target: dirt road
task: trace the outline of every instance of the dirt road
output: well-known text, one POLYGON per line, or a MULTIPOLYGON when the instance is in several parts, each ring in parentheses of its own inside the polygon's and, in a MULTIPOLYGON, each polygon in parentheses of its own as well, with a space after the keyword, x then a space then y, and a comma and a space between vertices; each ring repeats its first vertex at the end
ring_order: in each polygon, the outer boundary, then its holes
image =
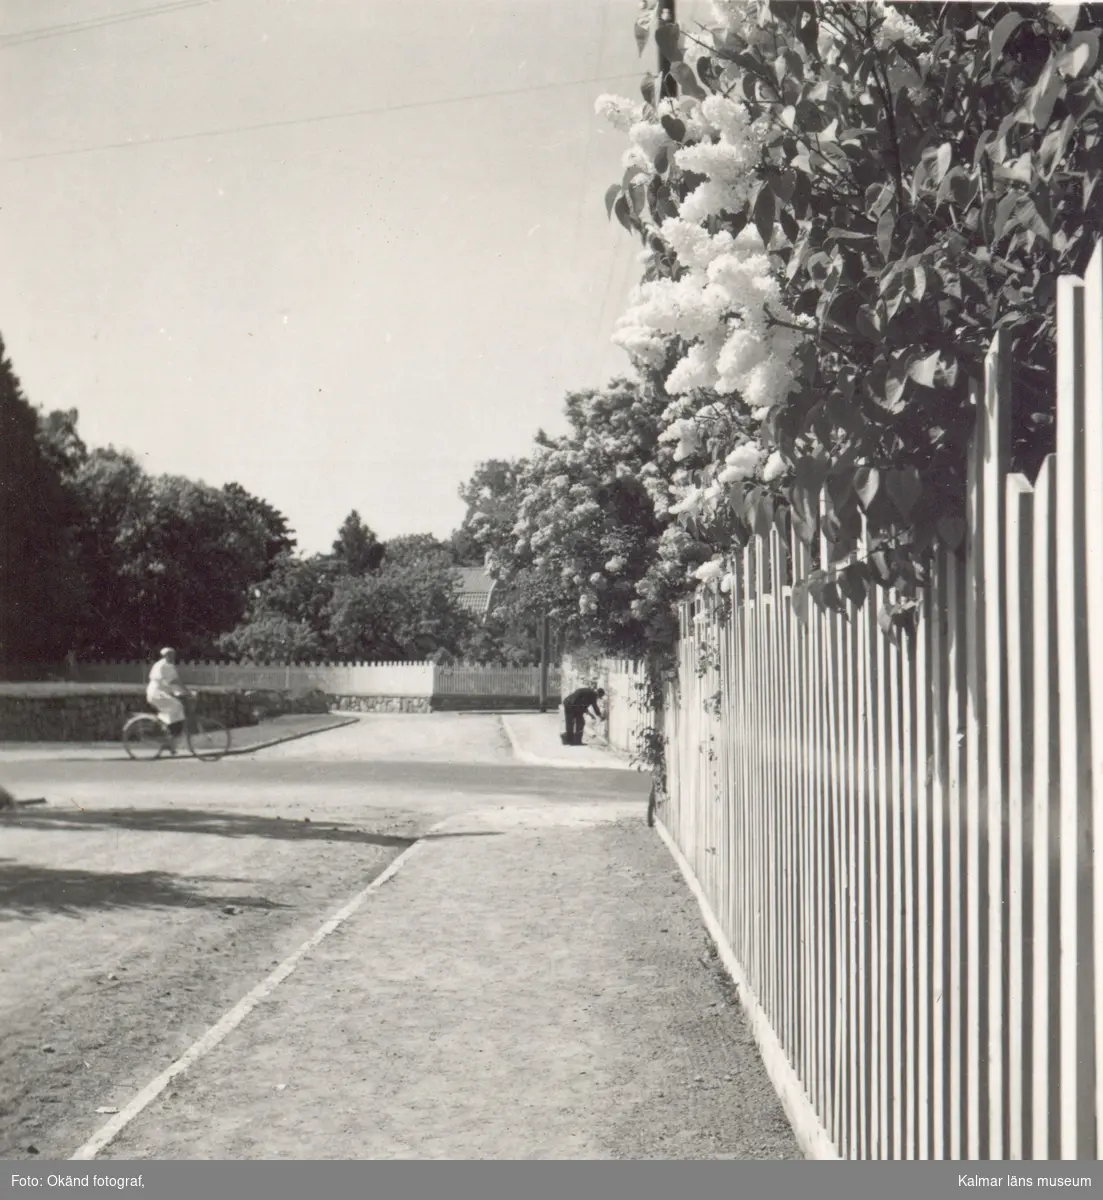
POLYGON ((426 829, 438 825, 437 835, 230 1035, 125 1128, 103 1157, 793 1157, 796 1147, 738 1013, 712 971, 695 907, 661 846, 641 821, 645 782, 633 773, 588 772, 581 802, 579 773, 517 767, 495 717, 376 718, 214 768, 195 763, 131 764, 12 764, 5 774, 15 792, 36 785, 51 805, 1 819, 0 952, 9 969, 0 978, 0 1151, 5 1157, 67 1156, 141 1089, 426 829))

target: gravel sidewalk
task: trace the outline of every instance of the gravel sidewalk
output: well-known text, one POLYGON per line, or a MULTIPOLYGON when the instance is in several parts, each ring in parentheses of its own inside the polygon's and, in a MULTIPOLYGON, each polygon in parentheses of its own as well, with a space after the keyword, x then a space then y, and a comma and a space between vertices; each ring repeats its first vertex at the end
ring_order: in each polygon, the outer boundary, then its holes
POLYGON ((104 1158, 356 1159, 707 1158, 795 1159, 801 1154, 737 1005, 710 952, 696 905, 668 854, 634 804, 488 809, 452 818, 375 894, 222 1042, 138 1116, 100 1156, 104 1158))

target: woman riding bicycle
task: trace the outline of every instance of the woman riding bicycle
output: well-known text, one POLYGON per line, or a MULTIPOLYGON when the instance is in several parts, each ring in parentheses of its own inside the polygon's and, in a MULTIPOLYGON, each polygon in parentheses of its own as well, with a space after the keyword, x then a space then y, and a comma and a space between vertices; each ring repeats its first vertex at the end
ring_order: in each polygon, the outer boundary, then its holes
POLYGON ((160 658, 150 671, 146 695, 147 702, 155 709, 161 722, 166 726, 170 738, 169 749, 174 756, 186 725, 186 713, 182 700, 191 694, 181 681, 176 665, 176 651, 167 647, 160 651, 160 658))

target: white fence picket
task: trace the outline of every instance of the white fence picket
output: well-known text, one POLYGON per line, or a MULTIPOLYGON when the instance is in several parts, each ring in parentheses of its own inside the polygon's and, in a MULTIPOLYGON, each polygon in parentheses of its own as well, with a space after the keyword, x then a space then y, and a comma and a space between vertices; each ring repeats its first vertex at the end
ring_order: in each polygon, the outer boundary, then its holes
MULTIPOLYGON (((803 625, 794 619, 776 537, 752 539, 733 565, 732 611, 726 618, 705 589, 681 608, 678 682, 668 687, 663 710, 668 795, 660 820, 692 869, 733 956, 804 1089, 808 1119, 841 1156, 856 1158, 1096 1158, 1103 1147, 1103 965, 1095 954, 1103 933, 1103 882, 1092 851, 1103 822, 1103 466, 1103 251, 1097 250, 1085 280, 1060 280, 1056 450, 1033 482, 1009 474, 1009 361, 1006 341, 998 337, 988 358, 969 475, 967 537, 961 552, 938 551, 915 631, 890 644, 877 627, 879 595, 845 617, 812 610, 803 625), (697 670, 703 650, 723 646, 719 670, 697 670), (720 725, 704 707, 719 685, 720 725)), ((643 668, 619 663, 601 677, 639 677, 643 668)), ((797 577, 812 565, 805 547, 793 546, 797 577)))

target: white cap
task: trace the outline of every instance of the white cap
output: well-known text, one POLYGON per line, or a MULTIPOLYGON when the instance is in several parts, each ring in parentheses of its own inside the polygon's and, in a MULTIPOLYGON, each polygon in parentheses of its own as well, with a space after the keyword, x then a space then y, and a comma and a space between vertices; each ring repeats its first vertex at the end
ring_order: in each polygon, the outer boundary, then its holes
POLYGON ((165 657, 169 654, 174 652, 173 648, 169 647, 161 648, 160 657, 165 657))

